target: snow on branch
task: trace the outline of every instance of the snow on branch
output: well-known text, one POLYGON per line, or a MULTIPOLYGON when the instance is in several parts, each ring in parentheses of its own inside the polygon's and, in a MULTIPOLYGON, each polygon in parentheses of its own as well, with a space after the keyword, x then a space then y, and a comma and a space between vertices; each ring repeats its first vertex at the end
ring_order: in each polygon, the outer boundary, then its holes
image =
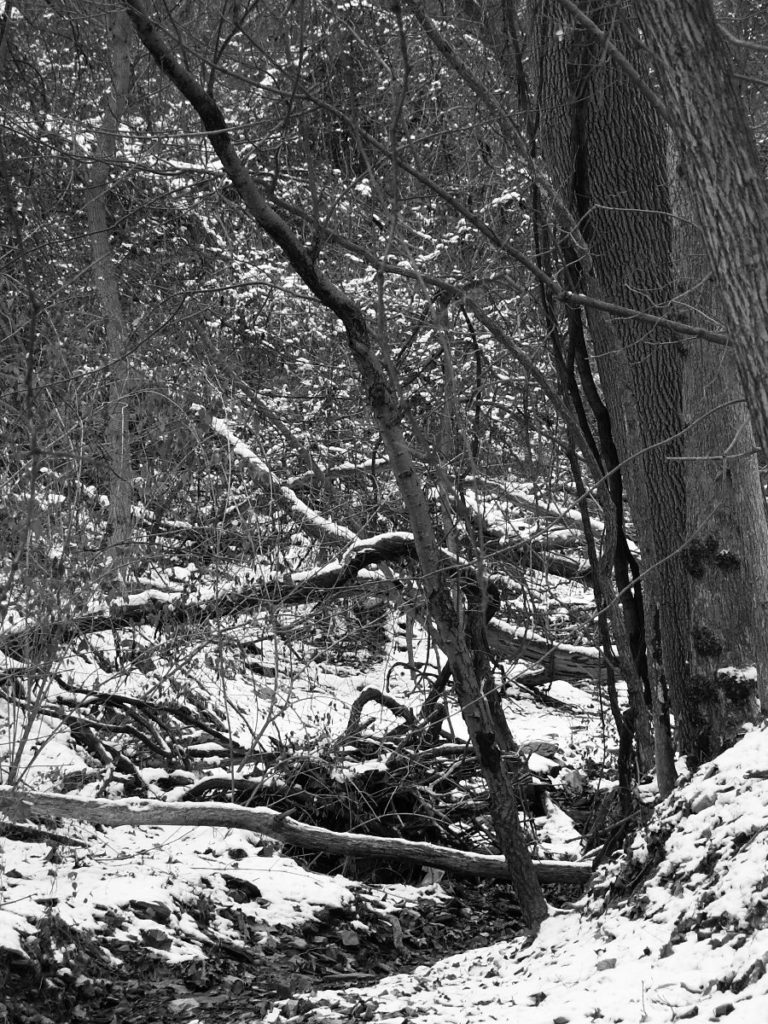
POLYGON ((351 530, 334 522, 311 508, 297 496, 295 492, 275 476, 264 461, 243 441, 232 431, 225 420, 208 414, 199 405, 193 408, 201 422, 229 444, 231 453, 246 465, 253 480, 274 499, 309 536, 322 541, 338 544, 354 543, 358 536, 351 530))

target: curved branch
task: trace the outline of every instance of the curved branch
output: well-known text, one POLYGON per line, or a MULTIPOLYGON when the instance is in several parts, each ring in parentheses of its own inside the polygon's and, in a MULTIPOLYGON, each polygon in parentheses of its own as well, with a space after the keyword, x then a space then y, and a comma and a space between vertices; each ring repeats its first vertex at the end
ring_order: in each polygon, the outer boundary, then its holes
POLYGON ((362 710, 367 703, 373 701, 390 710, 396 715, 402 718, 409 726, 415 726, 416 722, 415 715, 411 709, 394 698, 375 687, 369 686, 362 690, 351 706, 345 736, 357 730, 360 724, 362 710))

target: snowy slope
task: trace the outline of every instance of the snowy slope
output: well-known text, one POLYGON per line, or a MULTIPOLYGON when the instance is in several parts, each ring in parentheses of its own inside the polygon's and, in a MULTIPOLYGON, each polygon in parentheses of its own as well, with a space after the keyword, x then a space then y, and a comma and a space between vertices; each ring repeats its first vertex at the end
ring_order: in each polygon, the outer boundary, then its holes
MULTIPOLYGON (((414 974, 391 977, 373 987, 340 993, 319 993, 296 1020, 432 1021, 436 1024, 462 1024, 478 1020, 522 1024, 574 1024, 594 1020, 617 1022, 659 1022, 693 1018, 755 1024, 768 1020, 768 925, 768 731, 758 728, 683 785, 662 805, 645 838, 636 839, 631 855, 602 870, 593 893, 572 911, 553 913, 531 945, 519 940, 456 956, 414 974)), ((277 1009, 268 1020, 280 1020, 277 1009)))

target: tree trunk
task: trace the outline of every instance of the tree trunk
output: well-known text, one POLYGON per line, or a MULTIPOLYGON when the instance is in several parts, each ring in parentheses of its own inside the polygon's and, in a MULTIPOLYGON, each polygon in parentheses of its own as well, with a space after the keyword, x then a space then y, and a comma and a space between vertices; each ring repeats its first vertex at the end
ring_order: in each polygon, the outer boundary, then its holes
MULTIPOLYGON (((670 120, 680 147, 682 171, 697 214, 697 221, 716 283, 755 434, 763 452, 768 454, 768 192, 756 147, 735 83, 730 59, 709 0, 636 0, 635 8, 645 42, 653 53, 670 120)), ((760 669, 757 681, 763 710, 768 710, 768 679, 760 669)), ((765 594, 757 594, 755 620, 765 623, 766 607, 765 594)), ((741 469, 733 459, 721 467, 726 473, 741 469)), ((753 554, 745 549, 734 554, 739 563, 753 554)), ((735 538, 724 536, 728 544, 735 538)))
MULTIPOLYGON (((697 761, 716 756, 737 734, 745 720, 754 720, 758 711, 756 686, 742 673, 756 667, 758 678, 768 678, 768 527, 752 429, 731 350, 717 349, 706 341, 692 340, 684 362, 684 415, 687 426, 686 443, 687 547, 684 560, 691 592, 690 685, 697 701, 701 741, 697 761)), ((679 150, 674 142, 670 148, 670 178, 675 212, 674 250, 678 275, 677 290, 696 323, 711 323, 721 312, 711 280, 711 266, 702 248, 690 194, 680 170, 679 150)))
MULTIPOLYGON (((9 817, 20 819, 32 814, 58 816, 111 825, 176 825, 187 828, 201 826, 247 829, 303 848, 350 856, 370 856, 429 865, 460 873, 509 881, 509 874, 504 858, 494 855, 460 851, 447 847, 402 839, 336 832, 300 822, 283 813, 264 807, 247 807, 212 801, 167 803, 159 800, 137 799, 122 801, 37 792, 22 792, 10 786, 0 786, 0 810, 9 817)), ((591 874, 591 864, 559 861, 532 861, 537 878, 546 883, 565 884, 586 884, 591 874)))
MULTIPOLYGON (((671 282, 669 205, 663 137, 657 114, 639 91, 608 61, 594 37, 555 2, 543 4, 535 28, 540 59, 539 103, 542 114, 542 146, 544 155, 590 246, 593 266, 578 268, 582 279, 604 299, 652 313, 669 301, 671 282)), ((681 443, 681 358, 673 337, 663 327, 590 313, 589 322, 599 375, 611 419, 637 529, 644 570, 644 606, 655 715, 658 768, 665 791, 674 778, 662 709, 668 687, 677 722, 679 746, 685 750, 693 743, 692 709, 687 686, 688 590, 680 556, 685 534, 685 502, 681 443)), ((590 17, 620 40, 624 30, 615 21, 617 3, 586 4, 590 17)))
POLYGON ((128 93, 130 77, 129 51, 130 23, 126 11, 118 8, 112 16, 110 24, 112 88, 107 98, 103 120, 94 142, 92 167, 86 185, 86 212, 92 259, 92 281, 103 312, 108 372, 108 401, 106 437, 110 476, 109 493, 110 500, 108 541, 114 566, 121 579, 125 571, 131 536, 132 473, 128 421, 129 366, 126 355, 127 337, 116 268, 111 245, 106 202, 110 187, 109 174, 115 158, 119 128, 128 93))
POLYGON ((283 219, 270 207, 237 153, 218 105, 168 49, 138 0, 129 0, 128 9, 137 34, 160 68, 196 110, 222 166, 238 192, 247 212, 281 249, 290 265, 318 300, 341 321, 371 412, 382 437, 412 531, 429 611, 452 671, 454 687, 488 789, 495 830, 519 899, 524 920, 532 928, 537 928, 548 912, 518 818, 515 779, 503 754, 509 750, 509 733, 498 698, 485 692, 487 657, 480 652, 481 666, 474 662, 479 653, 470 648, 451 594, 447 564, 435 537, 427 500, 402 429, 403 411, 377 354, 378 342, 361 309, 323 273, 283 219))

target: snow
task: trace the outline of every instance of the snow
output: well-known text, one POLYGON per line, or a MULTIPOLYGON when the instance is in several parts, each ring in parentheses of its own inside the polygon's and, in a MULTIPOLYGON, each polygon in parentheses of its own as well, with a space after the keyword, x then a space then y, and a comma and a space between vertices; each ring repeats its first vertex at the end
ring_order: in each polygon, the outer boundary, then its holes
MULTIPOLYGON (((318 992, 313 999, 329 1008, 328 1020, 347 1020, 351 1005, 367 1005, 366 1020, 415 1019, 443 1024, 473 1020, 522 1024, 578 1023, 599 1019, 616 1022, 668 1022, 693 1016, 755 1024, 768 1018, 768 928, 765 922, 768 891, 768 786, 761 773, 768 774, 768 733, 761 729, 749 732, 739 744, 719 757, 713 766, 706 766, 662 805, 649 833, 668 833, 665 855, 650 882, 624 899, 611 899, 609 886, 624 872, 645 867, 650 856, 646 836, 635 839, 630 856, 601 870, 595 892, 572 911, 553 911, 532 943, 522 939, 466 953, 350 993, 318 992), (692 810, 701 795, 707 798, 698 813, 692 810), (710 866, 699 871, 706 857, 710 866)), ((267 1020, 278 1020, 277 1011, 267 1020)))
POLYGON ((87 768, 86 762, 72 747, 69 730, 55 719, 40 714, 28 725, 24 722, 16 705, 0 698, 0 765, 6 765, 15 760, 19 777, 29 784, 38 785, 44 780, 55 778, 63 772, 87 768))
POLYGON ((26 957, 21 941, 22 936, 34 934, 35 930, 33 926, 12 910, 0 908, 0 948, 4 953, 17 954, 20 959, 25 959, 26 957))
MULTIPOLYGON (((185 939, 201 935, 186 911, 203 891, 220 906, 237 907, 265 936, 278 926, 297 926, 312 917, 319 907, 340 907, 347 899, 354 884, 340 877, 330 877, 305 870, 288 858, 275 855, 257 835, 238 829, 115 826, 105 835, 85 825, 70 829, 70 834, 88 843, 86 855, 79 851, 72 864, 52 873, 46 868, 47 847, 40 844, 5 841, 4 879, 0 890, 7 908, 0 919, 0 946, 19 950, 18 932, 30 934, 53 900, 60 918, 67 924, 101 934, 107 926, 107 910, 125 910, 137 903, 163 909, 160 922, 153 912, 152 926, 166 928, 170 942, 164 956, 171 961, 202 957, 201 948, 185 939), (228 891, 227 882, 240 881, 259 888, 259 900, 234 901, 228 891)), ((141 913, 124 915, 119 937, 140 941, 147 919, 141 913)), ((217 918, 222 938, 237 939, 237 929, 224 918, 217 918)))
MULTIPOLYGON (((417 1020, 444 1024, 478 1020, 522 1024, 671 1021, 697 1014, 697 1019, 757 1022, 768 1018, 768 732, 754 727, 732 748, 679 785, 625 854, 597 871, 592 889, 575 908, 553 911, 533 941, 524 938, 457 955, 407 975, 393 975, 372 986, 302 994, 323 1019, 342 1022, 361 1015, 353 1009, 364 1005, 366 1021, 417 1020)), ((55 830, 80 845, 58 847, 53 863, 49 846, 6 837, 0 839, 0 952, 18 960, 52 907, 67 925, 119 944, 155 943, 157 956, 173 963, 204 961, 212 941, 238 941, 239 922, 246 922, 255 943, 267 943, 278 929, 301 927, 323 908, 350 905, 359 889, 357 883, 308 871, 280 853, 270 840, 239 829, 122 826, 105 830, 66 821, 55 830), (192 912, 202 897, 233 913, 218 914, 205 931, 192 912)), ((540 705, 512 684, 505 701, 512 729, 534 771, 576 792, 586 779, 580 769, 587 756, 601 761, 606 742, 595 686, 558 681, 546 691, 567 706, 565 712, 540 705)), ((274 721, 281 734, 305 735, 309 721, 339 736, 354 700, 364 686, 382 684, 382 663, 369 670, 299 668, 289 687, 289 696, 274 721)), ((28 784, 55 790, 64 772, 88 768, 59 720, 39 716, 20 759, 28 784)), ((539 855, 569 859, 581 855, 580 836, 555 799, 546 799, 546 815, 535 822, 539 855)), ((108 677, 85 658, 69 654, 57 668, 65 679, 104 686, 108 677)), ((260 719, 253 682, 240 675, 228 681, 230 708, 250 709, 251 723, 260 719)), ((14 753, 14 704, 0 705, 0 759, 14 753)), ((383 912, 420 890, 401 886, 376 887, 383 912)), ((382 767, 380 757, 361 764, 338 759, 339 776, 382 767)), ((291 663, 277 643, 265 645, 264 664, 291 663)), ((412 646, 417 659, 429 659, 426 637, 416 629, 412 646)), ((282 701, 274 680, 264 679, 264 700, 282 701)), ((369 707, 374 722, 392 721, 392 713, 374 704, 369 707)), ((388 675, 392 684, 411 685, 409 672, 397 669, 388 675)), ((403 659, 395 638, 384 665, 403 659)), ((143 777, 152 786, 162 773, 147 767, 143 777)), ((456 739, 466 736, 462 721, 455 715, 456 739)), ((249 720, 244 709, 241 734, 247 741, 249 720)), ((208 683, 204 665, 197 680, 202 691, 208 683)), ((266 1019, 278 1021, 282 1010, 278 1005, 266 1019)), ((98 782, 79 791, 96 796, 98 782)), ((178 799, 184 781, 166 797, 178 799)), ((206 774, 230 777, 222 767, 206 774)))
POLYGON ((574 826, 573 821, 553 800, 548 798, 546 818, 535 820, 536 832, 536 843, 535 856, 544 859, 551 859, 574 860, 580 858, 582 837, 574 826))
POLYGON ((721 679, 736 682, 748 682, 757 683, 757 670, 755 666, 751 666, 744 668, 739 668, 732 666, 719 668, 716 673, 721 679))

